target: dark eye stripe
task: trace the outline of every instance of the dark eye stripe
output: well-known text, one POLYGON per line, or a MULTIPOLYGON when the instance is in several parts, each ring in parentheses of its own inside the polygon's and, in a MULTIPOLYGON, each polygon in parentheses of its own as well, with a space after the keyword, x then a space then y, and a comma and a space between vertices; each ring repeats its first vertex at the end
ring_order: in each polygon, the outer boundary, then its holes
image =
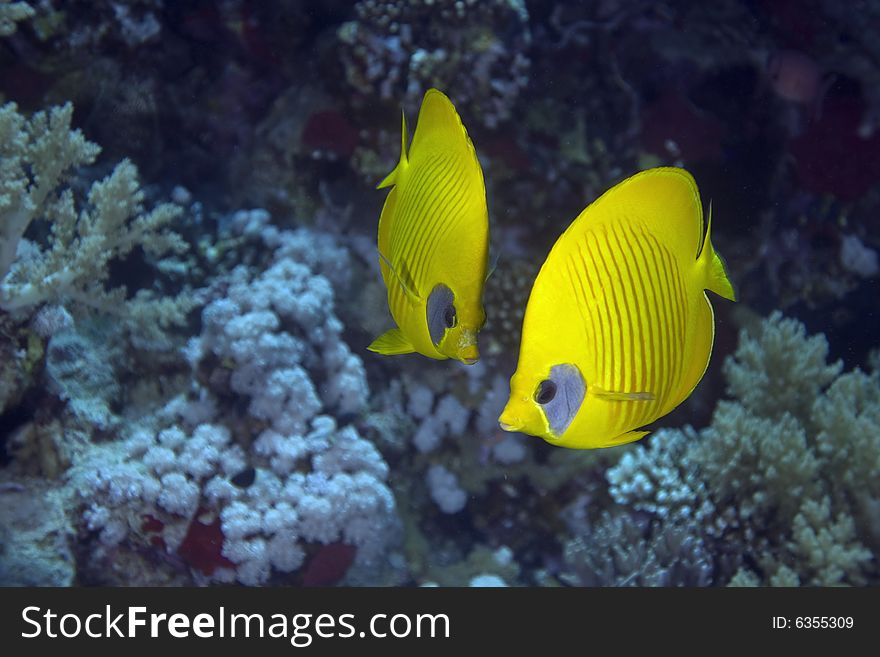
POLYGON ((557 386, 552 380, 548 379, 541 382, 535 395, 535 401, 539 404, 543 405, 552 401, 556 394, 557 386))
POLYGON ((447 310, 451 307, 453 308, 453 320, 454 318, 454 295, 451 289, 442 284, 438 284, 432 291, 429 296, 426 306, 426 319, 429 332, 432 342, 435 346, 439 344, 443 337, 448 327, 446 323, 447 310))
POLYGON ((543 381, 536 391, 535 400, 540 404, 554 436, 558 438, 565 432, 579 411, 586 392, 586 384, 578 368, 570 364, 562 364, 551 367, 549 378, 543 381), (547 401, 541 401, 541 396, 547 396, 547 401))
POLYGON ((456 311, 454 305, 450 304, 445 308, 444 313, 444 321, 447 328, 453 328, 456 323, 456 311))

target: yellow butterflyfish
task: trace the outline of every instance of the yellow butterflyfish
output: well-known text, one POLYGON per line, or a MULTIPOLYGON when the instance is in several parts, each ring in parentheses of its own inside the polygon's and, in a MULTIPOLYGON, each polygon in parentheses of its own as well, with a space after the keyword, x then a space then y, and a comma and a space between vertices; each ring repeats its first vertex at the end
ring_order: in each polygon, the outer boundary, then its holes
POLYGON ((510 381, 511 395, 499 419, 502 429, 532 434, 560 447, 583 448, 609 447, 640 439, 649 432, 638 429, 669 413, 690 395, 707 369, 714 338, 714 313, 705 289, 732 301, 736 297, 722 261, 711 245, 711 210, 703 237, 703 210, 695 179, 683 168, 663 167, 643 171, 616 185, 581 212, 553 246, 533 284, 524 317, 518 366, 510 381))
POLYGON ((416 352, 435 359, 453 358, 472 365, 478 358, 477 335, 485 320, 482 297, 487 268, 488 246, 488 216, 484 178, 474 147, 452 103, 442 92, 431 88, 424 96, 411 146, 408 151, 405 114, 403 118, 401 154, 397 166, 377 187, 393 187, 386 199, 379 221, 378 240, 379 261, 391 313, 397 327, 386 332, 369 345, 368 350, 387 355, 416 352))

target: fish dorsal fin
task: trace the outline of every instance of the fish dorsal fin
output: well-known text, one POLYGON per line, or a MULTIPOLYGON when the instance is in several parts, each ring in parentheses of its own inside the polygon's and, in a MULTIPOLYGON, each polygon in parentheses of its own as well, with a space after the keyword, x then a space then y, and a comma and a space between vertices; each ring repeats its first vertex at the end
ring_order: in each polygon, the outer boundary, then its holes
POLYGON ((419 114, 417 126, 409 153, 409 157, 414 160, 423 157, 428 157, 437 152, 457 155, 476 169, 482 182, 482 170, 479 164, 473 144, 454 106, 447 96, 437 89, 432 88, 427 91, 424 97, 419 114))
POLYGON ((413 279, 408 269, 403 261, 399 262, 396 267, 379 251, 380 258, 392 273, 409 301, 413 304, 421 303, 422 299, 419 294, 413 279))
POLYGON ((695 261, 702 242, 703 233, 702 206, 698 189, 692 175, 684 169, 675 167, 659 167, 640 172, 611 188, 585 209, 566 232, 582 232, 595 222, 630 222, 641 225, 677 256, 695 261))
POLYGON ((649 431, 632 431, 610 438, 600 445, 600 447, 612 447, 634 442, 641 439, 649 434, 649 431))
POLYGON ((380 336, 367 347, 370 351, 385 355, 394 355, 412 353, 416 350, 414 347, 407 339, 399 328, 395 328, 387 331, 380 336))
POLYGON ((391 186, 397 183, 401 172, 408 165, 407 148, 408 137, 407 130, 405 113, 402 109, 402 127, 401 148, 399 160, 397 164, 393 170, 377 185, 377 189, 391 186))

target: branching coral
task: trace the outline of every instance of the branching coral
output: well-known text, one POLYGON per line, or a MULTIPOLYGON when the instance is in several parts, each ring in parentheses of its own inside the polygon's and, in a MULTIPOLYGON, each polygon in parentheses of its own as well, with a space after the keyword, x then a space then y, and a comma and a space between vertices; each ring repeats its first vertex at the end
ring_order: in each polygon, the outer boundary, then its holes
MULTIPOLYGON (((135 165, 124 159, 109 176, 91 185, 84 207, 78 208, 71 180, 78 167, 92 163, 101 149, 85 139, 80 131, 70 129, 73 108, 69 103, 25 119, 11 103, 0 108, 0 308, 9 312, 24 311, 46 302, 72 304, 118 315, 127 294, 123 287, 106 290, 111 260, 126 256, 138 245, 153 259, 187 249, 182 239, 166 227, 182 213, 179 207, 165 203, 148 212, 143 209, 144 194, 139 185, 135 165), (48 223, 48 236, 42 243, 25 239, 25 234, 34 222, 48 223)), ((150 317, 162 323, 179 321, 192 304, 181 296, 179 307, 144 291, 127 304, 131 314, 150 317)))
POLYGON ((724 362, 724 371, 728 381, 728 391, 756 414, 776 418, 787 412, 799 417, 804 416, 813 399, 841 372, 842 363, 827 364, 828 344, 824 335, 806 337, 805 327, 794 319, 786 319, 776 312, 769 321, 764 323, 757 338, 752 338, 747 332, 740 335, 740 345, 735 357, 724 362), (789 351, 796 348, 800 351, 796 356, 789 351))
POLYGON ((710 426, 701 432, 667 430, 656 433, 648 444, 624 456, 607 474, 614 500, 636 511, 647 512, 652 523, 649 536, 686 517, 700 520, 688 527, 693 539, 705 543, 714 557, 714 583, 813 584, 817 585, 862 584, 878 575, 870 547, 878 545, 878 489, 876 474, 880 458, 880 376, 856 371, 840 375, 841 363, 828 364, 824 336, 808 337, 803 326, 776 313, 763 322, 756 338, 743 332, 737 352, 724 364, 734 402, 720 402, 710 426))
POLYGON ((711 580, 713 565, 708 549, 696 531, 693 520, 682 524, 669 522, 653 532, 647 517, 626 513, 610 513, 606 511, 596 525, 576 528, 576 536, 566 543, 564 555, 567 571, 562 574, 562 579, 576 585, 597 586, 706 586, 711 580))
POLYGON ((0 108, 0 195, 0 281, 6 277, 15 259, 20 242, 30 222, 36 215, 45 213, 45 206, 56 187, 67 180, 75 167, 92 163, 99 153, 99 147, 87 141, 79 130, 69 130, 73 109, 71 104, 45 112, 39 112, 29 121, 19 113, 15 104, 9 103, 0 108))

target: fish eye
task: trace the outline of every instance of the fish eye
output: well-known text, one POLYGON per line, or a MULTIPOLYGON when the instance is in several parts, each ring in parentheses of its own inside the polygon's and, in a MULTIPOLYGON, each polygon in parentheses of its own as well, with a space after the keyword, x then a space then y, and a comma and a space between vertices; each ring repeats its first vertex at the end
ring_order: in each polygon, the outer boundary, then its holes
POLYGON ((444 321, 446 328, 453 328, 456 324, 456 311, 454 305, 450 304, 451 305, 447 306, 444 312, 444 321))
POLYGON ((541 405, 545 405, 553 400, 556 394, 557 386, 551 379, 546 379, 540 383, 537 390, 536 390, 534 398, 537 403, 541 405))
POLYGON ((429 334, 434 345, 438 346, 445 334, 446 330, 455 326, 457 321, 454 303, 454 294, 451 289, 442 284, 437 284, 430 294, 426 304, 426 318, 429 334))

